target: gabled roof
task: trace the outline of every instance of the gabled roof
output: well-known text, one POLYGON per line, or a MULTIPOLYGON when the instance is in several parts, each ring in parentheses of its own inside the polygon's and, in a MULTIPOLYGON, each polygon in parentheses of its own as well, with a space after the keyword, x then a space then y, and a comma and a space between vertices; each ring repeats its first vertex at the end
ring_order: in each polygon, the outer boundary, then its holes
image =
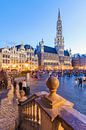
POLYGON ((2 52, 2 49, 4 48, 0 48, 0 52, 2 52))
MULTIPOLYGON (((30 49, 34 50, 35 49, 31 46, 27 44, 25 45, 24 46, 25 50, 30 49)), ((21 45, 22 44, 16 46, 18 51, 19 48, 20 50, 21 45)))
POLYGON ((15 47, 18 49, 16 50, 20 49, 21 45, 16 45, 15 47))
POLYGON ((35 49, 31 46, 26 44, 25 46, 24 44, 24 48, 27 50, 28 49, 32 49, 33 50, 35 49))
POLYGON ((44 52, 50 53, 54 53, 57 54, 57 53, 56 49, 51 47, 45 46, 44 47, 44 52))
POLYGON ((64 50, 64 56, 69 56, 70 55, 68 51, 69 50, 64 50))
MULTIPOLYGON (((2 52, 3 49, 5 49, 5 47, 3 48, 0 48, 0 52, 2 52)), ((10 50, 11 49, 7 48, 6 49, 10 50)))

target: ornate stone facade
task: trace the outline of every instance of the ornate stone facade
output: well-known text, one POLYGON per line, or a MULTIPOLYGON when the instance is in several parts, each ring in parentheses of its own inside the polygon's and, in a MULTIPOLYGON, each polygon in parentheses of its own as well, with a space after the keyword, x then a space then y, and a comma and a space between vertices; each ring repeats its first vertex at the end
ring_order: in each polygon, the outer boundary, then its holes
POLYGON ((31 46, 27 44, 28 45, 23 45, 23 42, 22 44, 15 46, 14 46, 10 48, 6 47, 7 48, 1 48, 0 51, 0 62, 1 68, 10 69, 28 69, 32 70, 30 69, 34 69, 38 68, 38 58, 36 54, 34 52, 33 46, 32 48, 31 46))
POLYGON ((51 47, 45 46, 44 43, 43 38, 41 42, 40 42, 38 47, 37 48, 36 53, 38 54, 39 62, 39 66, 43 66, 46 67, 51 66, 55 66, 59 65, 59 58, 57 54, 56 49, 51 47))
POLYGON ((7 66, 5 65, 10 64, 10 59, 11 61, 10 56, 10 51, 8 47, 4 47, 6 48, 1 48, 0 51, 0 64, 1 68, 2 66, 6 68, 7 66))
POLYGON ((72 63, 73 67, 80 67, 80 66, 84 68, 86 68, 86 54, 80 55, 81 54, 77 54, 73 55, 72 59, 72 63))
POLYGON ((50 68, 54 67, 55 68, 60 65, 70 66, 71 65, 71 61, 70 52, 68 50, 64 50, 64 38, 62 34, 62 23, 60 14, 60 10, 59 9, 58 14, 57 27, 56 31, 55 46, 56 47, 52 47, 46 46, 44 44, 43 38, 41 42, 39 42, 39 44, 36 49, 36 53, 38 56, 39 66, 43 66, 44 68, 49 67, 47 68, 52 67, 50 68))

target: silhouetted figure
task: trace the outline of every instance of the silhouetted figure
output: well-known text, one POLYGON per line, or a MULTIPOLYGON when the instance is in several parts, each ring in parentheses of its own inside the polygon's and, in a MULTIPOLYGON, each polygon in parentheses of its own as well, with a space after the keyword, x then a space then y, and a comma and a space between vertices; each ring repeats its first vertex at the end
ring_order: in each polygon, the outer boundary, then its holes
POLYGON ((22 87, 22 82, 19 82, 19 90, 20 90, 24 89, 22 87))
POLYGON ((27 87, 26 80, 25 80, 22 82, 22 86, 26 96, 27 93, 27 87))
POLYGON ((82 88, 82 78, 77 79, 79 80, 79 82, 78 86, 81 86, 82 88))
POLYGON ((29 96, 30 94, 30 88, 31 87, 27 86, 26 95, 29 96))
POLYGON ((16 84, 17 84, 15 80, 14 80, 13 84, 14 88, 14 95, 16 92, 16 84))

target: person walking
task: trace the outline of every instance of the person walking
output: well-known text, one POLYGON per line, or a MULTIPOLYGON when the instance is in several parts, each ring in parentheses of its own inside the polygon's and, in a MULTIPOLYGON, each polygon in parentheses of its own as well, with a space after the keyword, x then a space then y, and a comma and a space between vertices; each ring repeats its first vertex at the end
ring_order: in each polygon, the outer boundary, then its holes
POLYGON ((80 85, 82 88, 82 78, 80 78, 80 85))
POLYGON ((81 86, 82 88, 82 78, 78 78, 79 82, 78 86, 81 86))

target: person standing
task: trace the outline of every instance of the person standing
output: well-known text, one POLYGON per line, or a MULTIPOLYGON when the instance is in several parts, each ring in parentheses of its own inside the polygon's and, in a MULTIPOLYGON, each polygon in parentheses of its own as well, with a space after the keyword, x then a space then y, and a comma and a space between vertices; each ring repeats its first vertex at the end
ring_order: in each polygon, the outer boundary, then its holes
POLYGON ((15 80, 13 80, 13 84, 14 90, 14 95, 16 92, 16 86, 17 84, 15 80))
POLYGON ((82 78, 80 78, 80 84, 82 88, 82 78))
POLYGON ((31 74, 27 73, 27 86, 26 84, 27 88, 27 91, 26 89, 27 92, 26 91, 27 95, 27 96, 30 95, 30 75, 31 74))
POLYGON ((26 86, 27 88, 26 80, 23 80, 22 86, 26 96, 27 90, 26 86))
POLYGON ((79 82, 78 86, 81 86, 82 88, 82 78, 78 78, 79 82))
POLYGON ((20 80, 19 85, 19 89, 21 92, 22 88, 22 82, 20 80))

